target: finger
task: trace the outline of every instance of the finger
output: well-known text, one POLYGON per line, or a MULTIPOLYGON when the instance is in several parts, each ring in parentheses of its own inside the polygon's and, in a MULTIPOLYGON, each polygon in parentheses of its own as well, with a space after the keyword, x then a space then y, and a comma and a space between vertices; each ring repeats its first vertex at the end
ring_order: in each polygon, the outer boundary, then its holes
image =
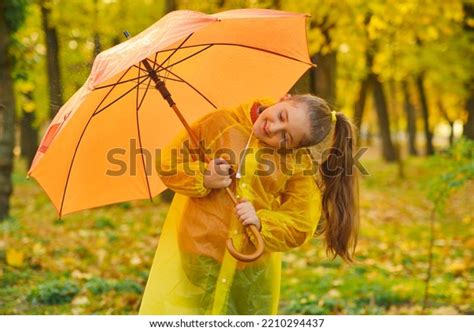
POLYGON ((232 184, 232 179, 230 178, 226 178, 223 182, 225 186, 226 187, 232 184))
POLYGON ((214 163, 217 165, 226 164, 228 164, 226 160, 222 158, 219 157, 219 158, 214 159, 214 163))
POLYGON ((239 204, 241 205, 238 205, 235 207, 237 211, 242 212, 243 212, 251 210, 248 206, 249 205, 245 205, 239 204))
POLYGON ((221 164, 216 166, 216 170, 217 168, 219 172, 220 170, 220 173, 224 174, 228 174, 229 172, 230 167, 231 169, 231 165, 229 164, 221 164))
POLYGON ((251 219, 248 219, 243 222, 241 223, 246 226, 249 225, 257 225, 255 220, 251 219))
POLYGON ((240 210, 236 210, 237 214, 240 216, 242 216, 246 214, 247 212, 248 214, 248 210, 246 209, 238 209, 240 210))
POLYGON ((248 219, 253 219, 253 213, 250 211, 245 211, 247 212, 243 213, 241 217, 245 220, 248 219))
POLYGON ((254 208, 253 205, 249 202, 244 202, 237 205, 238 210, 239 209, 243 209, 248 210, 250 211, 255 209, 254 208))
POLYGON ((243 221, 247 219, 252 218, 253 214, 254 213, 247 211, 249 210, 238 210, 236 212, 240 220, 243 221))
POLYGON ((240 204, 236 205, 236 208, 239 210, 245 210, 249 209, 249 204, 246 202, 242 202, 244 203, 238 203, 240 204))
POLYGON ((245 208, 244 208, 240 207, 242 208, 236 208, 237 215, 238 214, 240 215, 243 214, 248 210, 245 208))
POLYGON ((218 175, 220 174, 217 175, 219 180, 223 183, 228 182, 226 181, 231 180, 230 176, 226 175, 218 175))
POLYGON ((222 164, 217 164, 218 167, 227 169, 230 168, 231 165, 228 163, 220 163, 222 164))

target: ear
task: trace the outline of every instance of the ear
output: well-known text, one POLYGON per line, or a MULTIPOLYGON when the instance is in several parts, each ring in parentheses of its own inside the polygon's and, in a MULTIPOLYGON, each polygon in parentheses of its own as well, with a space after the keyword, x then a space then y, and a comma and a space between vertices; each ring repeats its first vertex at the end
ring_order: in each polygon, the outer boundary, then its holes
POLYGON ((282 102, 280 101, 284 101, 290 98, 292 96, 289 94, 284 95, 286 96, 281 97, 279 101, 282 102))

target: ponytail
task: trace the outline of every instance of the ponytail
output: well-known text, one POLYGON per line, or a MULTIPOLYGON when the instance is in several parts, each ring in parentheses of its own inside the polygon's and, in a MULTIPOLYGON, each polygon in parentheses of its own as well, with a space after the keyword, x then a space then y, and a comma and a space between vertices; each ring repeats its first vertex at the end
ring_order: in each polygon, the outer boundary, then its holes
POLYGON ((353 125, 344 114, 334 112, 325 100, 310 94, 293 95, 288 99, 297 105, 304 104, 309 114, 310 130, 311 134, 300 142, 300 147, 308 147, 313 155, 320 158, 319 165, 320 178, 317 182, 322 192, 322 207, 324 219, 318 230, 318 234, 324 233, 326 244, 326 253, 334 258, 338 255, 347 262, 353 262, 353 257, 357 242, 357 237, 359 225, 358 202, 358 187, 357 174, 353 168, 353 151, 355 147, 355 137, 353 125))
POLYGON ((353 151, 355 147, 353 126, 344 114, 337 112, 333 140, 333 146, 328 150, 323 152, 328 154, 326 160, 320 164, 319 170, 321 175, 323 188, 322 203, 324 220, 321 231, 325 233, 326 247, 326 253, 333 255, 333 259, 338 255, 347 262, 353 262, 353 257, 357 241, 357 236, 359 225, 358 202, 358 184, 357 175, 353 168, 353 151))

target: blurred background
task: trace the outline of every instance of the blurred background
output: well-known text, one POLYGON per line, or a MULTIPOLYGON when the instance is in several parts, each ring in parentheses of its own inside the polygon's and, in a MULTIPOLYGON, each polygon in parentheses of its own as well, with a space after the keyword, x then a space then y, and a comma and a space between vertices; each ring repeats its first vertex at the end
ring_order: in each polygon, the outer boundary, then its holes
POLYGON ((308 39, 312 60, 318 67, 304 75, 289 93, 313 93, 328 100, 334 108, 350 116, 359 129, 359 146, 368 149, 359 160, 369 174, 360 177, 361 229, 355 264, 349 265, 325 255, 323 240, 317 237, 309 244, 284 255, 280 314, 474 314, 473 211, 472 206, 474 167, 474 2, 465 0, 298 0, 222 0, 218 1, 182 0, 0 0, 0 314, 136 314, 172 194, 166 192, 153 201, 132 201, 68 215, 59 220, 51 202, 36 182, 25 178, 41 137, 61 105, 85 82, 95 57, 101 51, 124 41, 123 29, 135 35, 172 10, 186 9, 212 13, 235 8, 270 8, 311 14, 308 20, 308 39))

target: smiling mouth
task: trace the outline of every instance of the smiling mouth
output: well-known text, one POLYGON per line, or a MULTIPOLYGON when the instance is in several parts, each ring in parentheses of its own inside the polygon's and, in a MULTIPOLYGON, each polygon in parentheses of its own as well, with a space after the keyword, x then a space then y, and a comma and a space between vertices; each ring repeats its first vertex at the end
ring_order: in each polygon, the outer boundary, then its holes
POLYGON ((267 128, 268 121, 266 119, 263 125, 263 130, 265 134, 269 137, 270 135, 267 128))

